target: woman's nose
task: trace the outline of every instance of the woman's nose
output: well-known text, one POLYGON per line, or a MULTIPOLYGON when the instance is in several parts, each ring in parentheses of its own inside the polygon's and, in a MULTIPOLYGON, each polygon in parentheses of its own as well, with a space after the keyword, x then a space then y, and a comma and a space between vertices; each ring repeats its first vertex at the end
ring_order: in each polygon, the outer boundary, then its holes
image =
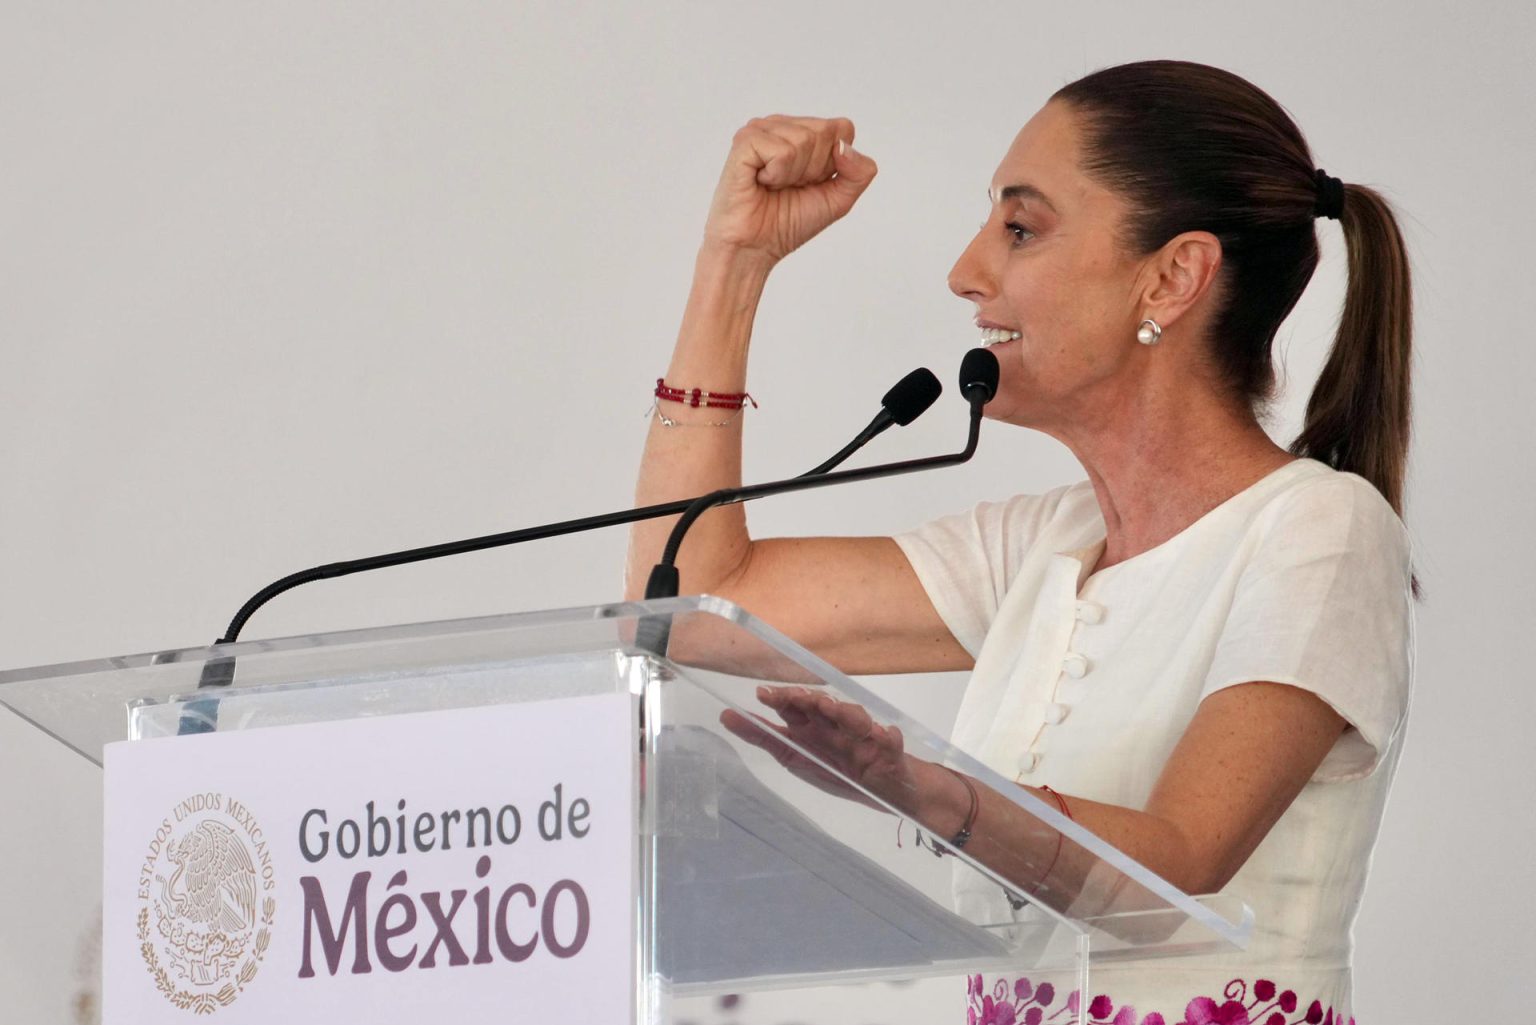
POLYGON ((988 268, 983 249, 984 229, 976 235, 957 260, 948 275, 948 286, 953 293, 962 298, 976 302, 985 301, 994 297, 996 293, 995 277, 988 268))

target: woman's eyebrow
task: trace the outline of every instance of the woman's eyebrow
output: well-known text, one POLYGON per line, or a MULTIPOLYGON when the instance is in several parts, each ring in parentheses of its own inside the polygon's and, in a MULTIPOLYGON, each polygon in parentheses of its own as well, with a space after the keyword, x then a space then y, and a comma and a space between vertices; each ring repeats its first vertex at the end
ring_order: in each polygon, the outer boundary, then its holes
POLYGON ((1054 213, 1056 209, 1047 196, 1036 187, 1029 184, 1019 183, 1005 186, 998 197, 994 199, 992 191, 988 192, 989 203, 1005 202, 1015 199, 1032 199, 1039 202, 1054 213))

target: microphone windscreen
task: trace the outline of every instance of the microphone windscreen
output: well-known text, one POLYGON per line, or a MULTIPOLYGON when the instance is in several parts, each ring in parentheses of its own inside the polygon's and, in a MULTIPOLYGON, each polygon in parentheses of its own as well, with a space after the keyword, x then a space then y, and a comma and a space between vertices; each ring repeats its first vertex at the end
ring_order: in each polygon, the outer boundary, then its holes
POLYGON ((974 348, 967 352, 962 361, 959 379, 961 392, 969 401, 973 392, 979 389, 983 395, 982 402, 989 402, 995 395, 999 380, 999 366, 996 356, 985 348, 974 348))
POLYGON ((928 368, 918 368, 905 376, 885 394, 881 402, 887 414, 900 426, 907 426, 926 411, 937 399, 942 392, 942 385, 936 376, 928 368))

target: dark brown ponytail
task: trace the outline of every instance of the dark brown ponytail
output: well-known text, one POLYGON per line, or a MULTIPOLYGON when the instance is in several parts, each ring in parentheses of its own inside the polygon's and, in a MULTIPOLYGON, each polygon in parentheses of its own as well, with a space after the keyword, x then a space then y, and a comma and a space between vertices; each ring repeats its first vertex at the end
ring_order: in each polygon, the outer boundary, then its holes
MULTIPOLYGON (((1339 197, 1321 194, 1330 185, 1318 174, 1307 144, 1289 116, 1269 95, 1236 75, 1193 62, 1151 61, 1103 69, 1064 87, 1054 97, 1084 117, 1086 173, 1123 195, 1131 204, 1123 242, 1133 253, 1150 254, 1181 232, 1200 230, 1215 234, 1223 246, 1222 303, 1213 320, 1212 361, 1229 390, 1251 406, 1267 401, 1275 385, 1271 343, 1310 279, 1319 259, 1314 220, 1321 198, 1327 210, 1339 197)), ((1367 479, 1401 516, 1409 432, 1411 301, 1408 261, 1393 215, 1383 198, 1364 186, 1347 185, 1340 215, 1348 249, 1349 275, 1345 305, 1333 349, 1310 400, 1304 428, 1290 450, 1367 479)))
POLYGON ((1401 516, 1410 428, 1411 284, 1406 249, 1389 206, 1376 192, 1364 186, 1346 185, 1341 221, 1348 253, 1348 281, 1344 307, 1334 345, 1309 401, 1303 430, 1289 448, 1293 454, 1313 458, 1369 479, 1401 516))

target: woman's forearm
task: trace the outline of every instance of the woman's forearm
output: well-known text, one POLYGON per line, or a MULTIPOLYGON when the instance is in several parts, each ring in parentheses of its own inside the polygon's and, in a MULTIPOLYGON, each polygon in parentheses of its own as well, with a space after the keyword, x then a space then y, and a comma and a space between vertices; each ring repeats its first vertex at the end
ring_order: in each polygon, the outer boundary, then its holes
MULTIPOLYGON (((1077 898, 1096 859, 1070 842, 1058 846, 1057 832, 981 782, 967 777, 976 794, 976 806, 964 852, 1014 884, 1021 894, 1053 893, 1058 899, 1049 902, 1060 909, 1077 898)), ((1170 822, 1141 811, 1062 794, 1071 819, 1188 893, 1203 893, 1216 889, 1180 831, 1170 822)), ((961 832, 971 811, 971 791, 957 774, 935 763, 913 758, 911 768, 914 790, 903 810, 942 842, 961 832)), ((1062 806, 1052 794, 1038 788, 1020 786, 1053 808, 1062 806)))
MULTIPOLYGON (((758 252, 706 243, 698 252, 692 286, 674 351, 665 371, 666 383, 675 388, 737 393, 745 391, 748 354, 754 317, 773 262, 758 252)), ((741 484, 742 428, 747 413, 664 402, 658 410, 675 424, 667 427, 658 415, 652 417, 636 490, 636 505, 663 503, 741 484)), ((745 559, 749 545, 742 505, 733 505, 709 511, 692 528, 677 561, 685 594, 704 590, 730 574, 745 559)), ((650 567, 657 562, 676 517, 639 522, 631 530, 625 593, 631 598, 642 596, 650 567)))

